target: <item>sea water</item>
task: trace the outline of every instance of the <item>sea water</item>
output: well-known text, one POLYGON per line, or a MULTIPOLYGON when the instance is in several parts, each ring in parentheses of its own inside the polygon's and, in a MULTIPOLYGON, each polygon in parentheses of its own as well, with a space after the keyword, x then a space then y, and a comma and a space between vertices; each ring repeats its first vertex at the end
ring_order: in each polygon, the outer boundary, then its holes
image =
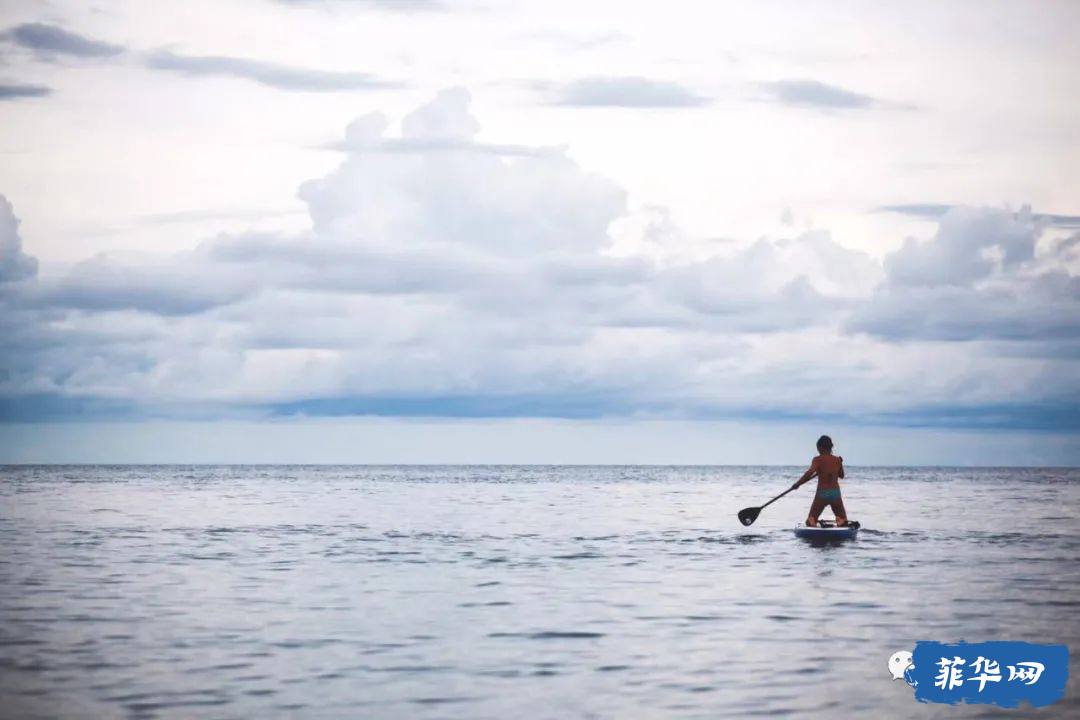
POLYGON ((806 517, 812 484, 774 503, 747 529, 735 519, 739 508, 760 505, 791 485, 802 467, 185 467, 0 467, 0 707, 4 718, 704 718, 753 716, 976 717, 1000 715, 995 706, 919 704, 903 680, 892 681, 885 662, 896 650, 912 650, 917 641, 1008 640, 1069 645, 1074 659, 1065 699, 1033 713, 1045 717, 1080 717, 1080 521, 1080 469, 862 468, 852 464, 843 485, 849 515, 863 524, 857 540, 820 547, 795 539, 790 529, 806 517))

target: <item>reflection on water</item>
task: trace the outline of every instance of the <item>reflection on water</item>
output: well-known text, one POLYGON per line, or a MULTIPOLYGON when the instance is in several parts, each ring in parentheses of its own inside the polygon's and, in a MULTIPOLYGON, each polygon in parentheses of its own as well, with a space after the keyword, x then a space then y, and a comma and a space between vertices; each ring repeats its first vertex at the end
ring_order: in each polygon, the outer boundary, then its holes
MULTIPOLYGON (((475 718, 827 716, 849 711, 884 717, 993 716, 986 706, 941 707, 916 703, 904 682, 890 682, 885 660, 919 640, 1014 640, 1069 644, 1080 655, 1080 581, 1079 470, 850 469, 844 499, 863 527, 856 541, 818 546, 797 541, 789 529, 804 518, 811 493, 794 493, 766 509, 751 528, 741 527, 734 513, 776 495, 801 468, 282 467, 175 467, 5 468, 0 477, 0 704, 6 717, 230 718, 272 717, 475 718)), ((1037 714, 1062 717, 1080 709, 1074 679, 1065 700, 1037 714)))

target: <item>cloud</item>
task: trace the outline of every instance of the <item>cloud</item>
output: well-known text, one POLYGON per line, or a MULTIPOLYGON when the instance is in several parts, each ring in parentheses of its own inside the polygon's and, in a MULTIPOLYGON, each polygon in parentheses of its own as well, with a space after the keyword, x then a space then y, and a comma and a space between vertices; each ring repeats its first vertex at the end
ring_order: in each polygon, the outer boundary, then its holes
POLYGON ((473 152, 468 148, 480 126, 468 111, 470 96, 462 89, 447 90, 403 119, 401 139, 407 142, 460 144, 460 150, 409 156, 371 156, 362 150, 367 145, 381 143, 387 122, 379 113, 362 117, 347 128, 346 145, 357 148, 337 171, 326 178, 302 184, 299 197, 308 203, 316 233, 328 237, 355 237, 374 243, 416 247, 456 245, 508 256, 537 252, 595 250, 608 242, 607 225, 625 210, 625 192, 605 179, 582 173, 566 155, 523 155, 508 159, 486 152, 473 152))
POLYGON ((35 289, 20 298, 21 304, 95 312, 117 310, 130 310, 164 316, 175 316, 197 314, 242 299, 258 281, 219 272, 218 268, 193 261, 189 256, 180 255, 164 263, 148 259, 122 261, 103 256, 81 262, 60 278, 41 281, 35 289))
POLYGON ((97 257, 8 298, 8 307, 24 318, 22 365, 7 390, 146 402, 224 402, 230 407, 286 407, 311 412, 341 407, 399 409, 423 405, 449 412, 490 412, 494 408, 518 408, 526 414, 604 412, 671 405, 662 390, 681 383, 682 373, 671 372, 688 340, 680 334, 801 327, 821 321, 811 309, 831 303, 829 287, 767 265, 771 253, 807 257, 832 242, 822 237, 794 240, 774 249, 761 245, 700 267, 685 263, 662 267, 647 258, 611 256, 610 224, 627 213, 625 191, 608 180, 582 171, 568 156, 554 152, 501 155, 474 141, 479 129, 466 91, 452 88, 403 118, 400 137, 388 138, 389 121, 379 114, 364 116, 347 127, 344 162, 332 172, 300 187, 313 221, 313 234, 293 237, 238 235, 210 239, 195 251, 166 259, 97 257), (722 288, 755 277, 762 283, 739 307, 730 306, 722 288), (92 343, 101 367, 76 367, 77 347, 92 343), (393 139, 414 144, 410 153, 382 153, 383 142, 393 139), (47 314, 63 322, 33 323, 34 313, 47 314), (139 330, 107 340, 127 326, 139 330))
POLYGON ((48 57, 55 56, 69 56, 87 59, 112 57, 123 52, 124 47, 94 40, 56 26, 39 23, 29 23, 16 26, 5 33, 6 37, 19 46, 31 50, 37 54, 48 57))
POLYGON ((36 85, 0 83, 0 101, 42 97, 50 95, 52 91, 48 87, 36 85))
POLYGON ((18 231, 19 222, 15 215, 11 204, 4 196, 0 194, 0 283, 21 280, 33 277, 37 272, 37 260, 22 251, 22 241, 18 231))
POLYGON ((918 218, 929 219, 937 219, 946 214, 952 206, 948 204, 934 203, 913 203, 911 204, 885 205, 877 207, 877 212, 883 212, 896 213, 918 218))
POLYGON ((1057 339, 1080 340, 1080 285, 1075 276, 1049 275, 1011 287, 999 287, 970 290, 951 288, 891 291, 875 299, 854 316, 850 326, 853 331, 869 333, 891 341, 914 340, 945 342, 1000 341, 1046 342, 1057 339))
POLYGON ((809 79, 799 79, 797 80, 784 80, 759 84, 758 86, 772 101, 785 105, 801 107, 811 107, 834 110, 847 110, 867 108, 879 104, 879 101, 870 96, 809 79))
POLYGON ((316 92, 381 89, 400 86, 394 83, 381 80, 368 73, 329 71, 294 67, 242 58, 223 56, 201 56, 180 54, 169 51, 159 51, 149 55, 146 60, 147 67, 158 70, 170 71, 192 76, 213 76, 241 78, 281 90, 316 92))
POLYGON ((951 210, 942 217, 937 234, 931 240, 922 242, 909 237, 902 247, 884 259, 889 285, 932 287, 946 285, 968 286, 994 273, 1007 274, 1033 259, 1040 228, 1028 209, 1019 213, 960 207, 951 210))
POLYGON ((960 428, 986 430, 1002 430, 1075 432, 1080 431, 1080 413, 1075 412, 1080 402, 1080 394, 1074 393, 1070 396, 1055 398, 1048 401, 1028 402, 1022 400, 1015 402, 952 406, 941 406, 909 409, 902 413, 888 413, 872 419, 875 424, 885 424, 902 427, 960 428))
POLYGON ((662 271, 658 279, 676 306, 692 310, 687 326, 730 331, 771 333, 833 324, 837 315, 852 306, 880 275, 880 268, 864 253, 847 249, 835 243, 825 231, 812 231, 787 240, 761 239, 733 253, 673 266, 662 271))
POLYGON ((699 107, 708 104, 710 100, 677 83, 634 76, 620 77, 590 77, 577 80, 564 85, 552 87, 541 83, 540 87, 552 92, 552 102, 559 105, 585 107, 660 108, 699 107))
MULTIPOLYGON (((894 213, 929 220, 938 220, 944 216, 954 207, 961 207, 949 204, 939 203, 912 203, 906 204, 882 205, 875 209, 879 212, 894 213)), ((1080 228, 1080 215, 1033 213, 1032 217, 1039 222, 1055 228, 1072 229, 1080 228)))
POLYGON ((1075 272, 1080 234, 1054 244, 1039 243, 1045 227, 1027 207, 1018 212, 997 208, 952 207, 942 216, 936 235, 922 242, 911 238, 884 259, 885 280, 872 297, 850 320, 850 330, 892 340, 971 341, 1023 341, 1043 344, 1062 339, 1080 339, 1080 277, 1075 272))
MULTIPOLYGON (((1049 354, 1047 342, 1075 343, 1079 238, 1047 243, 1033 214, 967 208, 950 210, 934 236, 909 243, 881 261, 840 244, 823 230, 717 245, 705 256, 678 251, 679 228, 664 211, 641 222, 620 185, 582 169, 564 151, 484 144, 465 89, 446 89, 395 123, 379 112, 364 115, 347 125, 337 166, 299 186, 312 230, 294 235, 241 233, 208 238, 193 251, 167 256, 98 256, 62 272, 28 275, 22 260, 3 264, 20 281, 0 283, 0 411, 21 417, 116 416, 416 415, 454 417, 856 417, 911 424, 955 423, 1035 426, 1080 385, 1069 359, 1049 354), (1008 414, 1017 396, 1027 405, 1008 414)), ((5 235, 4 258, 25 258, 13 230, 5 235)))
POLYGON ((347 126, 342 140, 324 145, 324 148, 350 153, 404 155, 408 154, 420 156, 442 153, 456 153, 485 154, 507 158, 515 157, 556 158, 565 156, 565 149, 477 142, 474 137, 480 126, 465 110, 470 100, 468 93, 459 88, 443 91, 438 98, 438 102, 423 107, 403 120, 402 137, 386 137, 389 121, 384 114, 376 112, 357 118, 347 126), (436 110, 450 108, 454 103, 457 109, 440 115, 436 110))

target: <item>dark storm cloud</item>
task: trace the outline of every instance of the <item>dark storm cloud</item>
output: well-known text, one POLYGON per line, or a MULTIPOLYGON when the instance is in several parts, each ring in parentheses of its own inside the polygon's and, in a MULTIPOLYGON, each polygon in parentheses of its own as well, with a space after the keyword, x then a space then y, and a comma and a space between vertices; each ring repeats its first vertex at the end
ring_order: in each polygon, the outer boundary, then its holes
POLYGON ((4 83, 0 85, 0 101, 42 97, 51 94, 51 89, 45 86, 24 84, 4 83))
POLYGON ((553 102, 558 105, 584 107, 661 108, 686 107, 699 107, 709 103, 709 99, 675 82, 655 80, 643 77, 630 76, 626 77, 595 77, 583 78, 567 84, 553 88, 553 102))
POLYGON ((37 23, 26 23, 13 28, 5 34, 16 44, 40 54, 53 55, 65 55, 83 58, 104 58, 117 55, 125 49, 121 46, 97 41, 52 25, 37 23))
POLYGON ((876 105, 880 102, 870 96, 813 80, 783 80, 774 82, 763 83, 758 86, 775 102, 786 105, 838 110, 861 109, 876 105))
POLYGON ((203 56, 187 55, 160 50, 148 56, 145 64, 152 69, 176 72, 191 76, 217 76, 241 78, 278 89, 294 91, 323 92, 376 89, 399 86, 394 83, 383 81, 367 73, 318 70, 277 64, 244 58, 225 56, 203 56))

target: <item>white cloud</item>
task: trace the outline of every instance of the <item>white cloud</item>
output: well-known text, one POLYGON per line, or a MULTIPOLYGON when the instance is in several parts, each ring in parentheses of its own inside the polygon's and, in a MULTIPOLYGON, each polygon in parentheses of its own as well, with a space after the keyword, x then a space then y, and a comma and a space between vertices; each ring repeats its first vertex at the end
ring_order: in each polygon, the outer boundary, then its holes
MULTIPOLYGON (((403 117, 398 134, 381 113, 362 116, 347 127, 340 165, 300 187, 312 219, 312 232, 295 235, 239 234, 208 239, 195 250, 162 258, 99 256, 75 266, 64 275, 15 284, 2 298, 7 337, 0 396, 28 398, 16 415, 34 416, 33 394, 123 402, 145 412, 232 414, 275 411, 320 414, 711 417, 746 414, 756 417, 914 413, 930 422, 939 408, 1002 404, 1023 393, 1034 403, 1075 392, 1077 382, 1065 365, 1052 380, 1038 360, 953 342, 941 323, 987 324, 987 307, 999 318, 1038 318, 1040 330, 1010 336, 1035 340, 1069 318, 1056 310, 1038 310, 1076 302, 1076 279, 1067 265, 1076 243, 1039 244, 1038 223, 1022 212, 957 209, 944 218, 936 236, 887 255, 883 263, 839 243, 823 230, 680 250, 678 225, 660 209, 654 221, 634 227, 623 188, 582 168, 565 152, 484 143, 467 92, 452 88, 403 117), (893 340, 926 340, 933 352, 893 340), (903 309, 915 307, 920 321, 912 323, 903 309)), ((6 258, 23 256, 13 229, 4 245, 6 258)))
POLYGON ((368 115, 352 123, 346 131, 346 147, 353 148, 343 164, 328 177, 303 184, 299 196, 308 203, 316 232, 326 238, 345 238, 351 242, 397 248, 424 248, 448 244, 501 256, 562 252, 591 252, 608 243, 607 226, 625 211, 625 192, 606 179, 584 173, 563 154, 522 155, 505 159, 483 148, 475 152, 471 142, 480 125, 468 112, 469 95, 465 90, 446 90, 402 120, 402 139, 424 144, 449 143, 408 155, 366 154, 365 146, 380 143, 387 124, 382 115, 368 115))
POLYGON ((11 204, 4 196, 0 194, 0 282, 19 280, 34 276, 37 271, 37 260, 22 252, 22 242, 18 229, 19 223, 11 204))
POLYGON ((885 265, 890 285, 934 287, 944 285, 970 285, 994 274, 1009 273, 1034 257, 1035 245, 1041 228, 1027 208, 1015 214, 1008 211, 971 208, 953 208, 942 217, 936 237, 922 243, 909 237, 903 246, 886 260, 885 265))
POLYGON ((1080 340, 1080 278, 1074 242, 1069 240, 1040 244, 1047 223, 1035 217, 1027 207, 1015 212, 1006 209, 957 207, 949 209, 941 219, 936 235, 925 242, 909 238, 899 250, 884 259, 885 281, 879 291, 852 317, 850 328, 890 339, 961 340, 1014 340, 1050 342, 1063 339, 1080 340))

